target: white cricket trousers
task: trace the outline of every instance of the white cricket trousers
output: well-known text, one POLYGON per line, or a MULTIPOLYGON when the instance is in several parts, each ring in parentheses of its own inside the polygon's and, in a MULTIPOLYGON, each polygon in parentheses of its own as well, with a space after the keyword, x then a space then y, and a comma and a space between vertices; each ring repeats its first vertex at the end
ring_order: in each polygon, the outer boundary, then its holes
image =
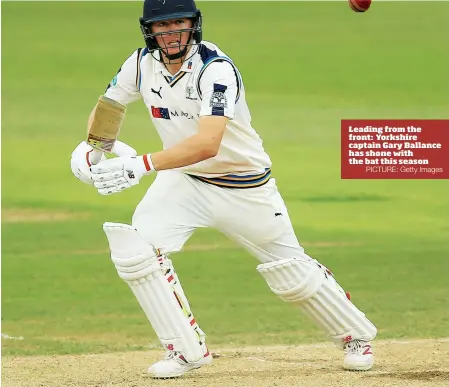
POLYGON ((215 228, 243 247, 262 263, 297 257, 305 255, 295 235, 286 207, 273 178, 260 187, 241 189, 225 188, 206 183, 180 172, 167 170, 159 172, 155 180, 137 207, 133 216, 132 224, 145 239, 163 254, 168 254, 180 251, 185 243, 197 228, 215 228))

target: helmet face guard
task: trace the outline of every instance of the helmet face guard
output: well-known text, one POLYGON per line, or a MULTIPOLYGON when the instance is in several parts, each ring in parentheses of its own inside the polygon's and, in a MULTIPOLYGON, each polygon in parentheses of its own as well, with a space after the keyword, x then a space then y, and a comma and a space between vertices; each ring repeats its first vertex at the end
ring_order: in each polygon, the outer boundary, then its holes
MULTIPOLYGON (((150 2, 154 4, 154 0, 146 0, 144 7, 144 16, 140 18, 140 27, 143 34, 146 46, 154 58, 159 61, 162 61, 162 54, 168 59, 170 64, 177 63, 182 63, 188 59, 196 53, 196 49, 190 50, 192 46, 198 46, 202 39, 202 16, 200 10, 197 9, 192 1, 190 7, 193 4, 192 12, 170 12, 172 9, 162 10, 159 8, 149 10, 145 5, 150 2), (155 33, 152 32, 152 25, 157 22, 174 19, 191 19, 193 23, 192 27, 167 32, 155 33), (169 47, 166 46, 162 47, 158 45, 156 38, 165 35, 174 35, 178 37, 179 42, 179 51, 175 54, 168 54, 169 47), (186 44, 181 44, 181 35, 186 32, 190 33, 186 44), (191 52, 189 57, 185 57, 189 49, 191 52), (159 52, 161 55, 154 55, 159 52)), ((181 3, 185 1, 180 0, 181 3)))

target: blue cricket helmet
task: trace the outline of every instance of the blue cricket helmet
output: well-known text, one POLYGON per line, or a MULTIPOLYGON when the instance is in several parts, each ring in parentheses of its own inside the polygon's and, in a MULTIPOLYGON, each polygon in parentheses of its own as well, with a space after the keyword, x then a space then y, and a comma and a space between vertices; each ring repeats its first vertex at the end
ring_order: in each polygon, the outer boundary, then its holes
POLYGON ((188 18, 193 20, 193 24, 192 28, 181 30, 179 32, 191 32, 191 37, 198 45, 202 39, 202 16, 200 11, 196 6, 194 0, 144 0, 143 12, 143 16, 139 18, 141 28, 147 48, 150 52, 161 49, 157 43, 155 37, 151 30, 151 24, 155 22, 179 18, 188 18))

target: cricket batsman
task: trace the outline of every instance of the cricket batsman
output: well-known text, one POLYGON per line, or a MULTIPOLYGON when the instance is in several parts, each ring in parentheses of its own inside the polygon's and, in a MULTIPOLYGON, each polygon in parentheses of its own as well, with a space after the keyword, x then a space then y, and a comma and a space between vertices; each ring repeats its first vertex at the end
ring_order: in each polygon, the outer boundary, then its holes
POLYGON ((302 310, 314 324, 318 325, 344 353, 344 369, 358 371, 371 369, 374 361, 370 341, 376 337, 377 329, 352 302, 327 268, 305 253, 294 232, 287 209, 272 175, 270 158, 263 148, 262 140, 252 126, 241 75, 233 61, 214 44, 203 40, 202 17, 193 0, 145 0, 140 25, 145 44, 128 57, 95 106, 89 118, 87 139, 79 144, 71 155, 72 172, 83 182, 93 185, 101 195, 115 194, 134 186, 147 175, 157 173, 156 178, 135 210, 131 225, 106 222, 103 227, 108 239, 113 263, 119 275, 129 286, 166 351, 165 357, 149 367, 148 372, 155 378, 179 377, 188 371, 212 363, 212 357, 206 345, 206 335, 195 318, 169 256, 179 251, 197 228, 206 227, 215 228, 240 245, 259 260, 257 270, 273 293, 302 310), (163 150, 139 155, 130 146, 116 140, 128 103, 143 99, 163 144, 163 150), (118 157, 105 159, 103 152, 114 152, 118 157))

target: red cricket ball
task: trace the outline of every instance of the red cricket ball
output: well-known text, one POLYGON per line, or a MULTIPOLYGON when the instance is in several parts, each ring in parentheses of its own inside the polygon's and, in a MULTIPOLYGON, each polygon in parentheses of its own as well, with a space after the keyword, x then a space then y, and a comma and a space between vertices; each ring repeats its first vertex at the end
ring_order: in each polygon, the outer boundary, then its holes
POLYGON ((349 5, 352 10, 356 12, 364 12, 368 10, 371 4, 371 0, 347 0, 349 1, 349 5))

